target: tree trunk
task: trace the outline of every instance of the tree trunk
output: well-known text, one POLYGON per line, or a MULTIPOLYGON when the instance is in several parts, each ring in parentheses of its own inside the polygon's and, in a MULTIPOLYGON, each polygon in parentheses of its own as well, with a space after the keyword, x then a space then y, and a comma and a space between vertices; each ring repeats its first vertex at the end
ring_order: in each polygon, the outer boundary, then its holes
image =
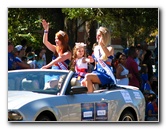
POLYGON ((86 38, 87 50, 87 55, 91 55, 93 51, 92 48, 94 43, 96 43, 96 36, 97 22, 93 21, 87 21, 85 25, 86 25, 85 29, 86 27, 86 36, 85 40, 86 38))

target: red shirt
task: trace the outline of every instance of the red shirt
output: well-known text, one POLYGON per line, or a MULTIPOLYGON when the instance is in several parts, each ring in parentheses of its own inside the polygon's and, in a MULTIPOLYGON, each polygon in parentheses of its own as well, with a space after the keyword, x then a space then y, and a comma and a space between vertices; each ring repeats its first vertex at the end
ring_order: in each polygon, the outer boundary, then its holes
POLYGON ((129 85, 135 86, 139 88, 140 88, 139 78, 138 80, 137 76, 139 72, 138 69, 138 65, 133 58, 129 57, 128 57, 126 61, 126 68, 130 71, 128 72, 132 74, 132 78, 129 78, 129 85))

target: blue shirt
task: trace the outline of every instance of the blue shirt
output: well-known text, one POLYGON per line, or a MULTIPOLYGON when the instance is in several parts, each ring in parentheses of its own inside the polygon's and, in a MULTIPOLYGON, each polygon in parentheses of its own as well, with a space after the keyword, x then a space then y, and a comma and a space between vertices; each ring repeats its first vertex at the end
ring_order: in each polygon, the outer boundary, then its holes
POLYGON ((15 57, 14 57, 13 53, 9 52, 11 53, 8 52, 8 70, 10 70, 14 69, 13 66, 15 61, 15 57))

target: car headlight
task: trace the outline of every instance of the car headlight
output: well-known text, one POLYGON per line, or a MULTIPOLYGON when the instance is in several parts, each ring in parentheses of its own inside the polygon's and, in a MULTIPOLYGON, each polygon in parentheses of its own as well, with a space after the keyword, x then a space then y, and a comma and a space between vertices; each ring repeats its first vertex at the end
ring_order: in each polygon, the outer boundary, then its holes
POLYGON ((15 111, 8 111, 8 120, 11 121, 19 121, 23 120, 23 118, 21 114, 19 112, 15 111))

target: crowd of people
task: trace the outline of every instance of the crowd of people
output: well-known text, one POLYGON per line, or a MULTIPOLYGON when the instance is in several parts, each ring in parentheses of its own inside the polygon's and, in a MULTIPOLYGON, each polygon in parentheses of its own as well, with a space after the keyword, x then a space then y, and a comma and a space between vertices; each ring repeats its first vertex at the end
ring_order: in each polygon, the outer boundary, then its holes
MULTIPOLYGON (((75 49, 71 50, 68 43, 69 39, 68 34, 62 30, 58 31, 55 35, 55 44, 50 43, 48 40, 49 27, 49 23, 45 20, 43 20, 42 23, 44 30, 43 39, 43 43, 54 55, 51 62, 46 63, 46 49, 43 47, 37 50, 26 52, 26 46, 22 45, 18 45, 14 46, 11 41, 8 41, 8 70, 37 68, 44 69, 52 68, 51 69, 75 70, 75 78, 79 81, 80 85, 88 87, 88 93, 92 93, 94 90, 94 85, 97 84, 101 86, 105 85, 110 84, 131 85, 139 88, 145 96, 146 102, 147 103, 146 110, 146 120, 156 120, 158 115, 158 77, 154 74, 152 65, 156 62, 152 62, 152 51, 148 49, 147 43, 143 43, 137 46, 132 46, 127 49, 127 51, 119 52, 115 53, 113 47, 109 44, 111 35, 109 30, 105 27, 99 27, 97 31, 96 38, 97 43, 94 44, 93 48, 93 52, 91 56, 86 56, 86 44, 82 42, 76 42, 74 48, 75 49), (150 118, 154 116, 156 118, 150 118)), ((156 55, 156 61, 158 61, 158 57, 156 55)))

